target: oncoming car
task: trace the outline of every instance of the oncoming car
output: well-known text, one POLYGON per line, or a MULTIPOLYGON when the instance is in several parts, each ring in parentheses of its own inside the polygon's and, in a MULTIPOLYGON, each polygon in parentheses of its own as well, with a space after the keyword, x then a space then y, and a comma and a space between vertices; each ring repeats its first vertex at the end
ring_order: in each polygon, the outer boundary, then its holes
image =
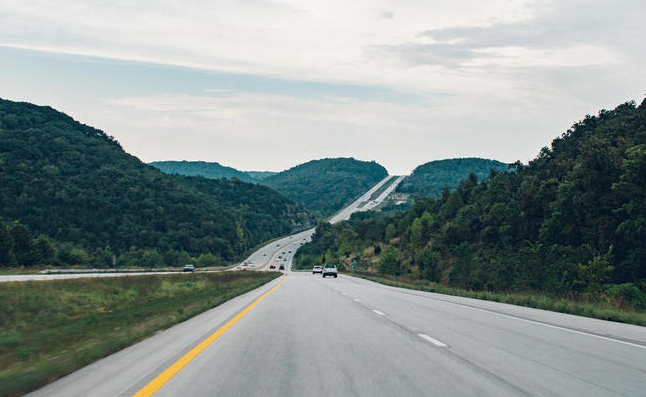
POLYGON ((322 275, 323 279, 327 276, 332 276, 337 279, 338 274, 337 269, 335 265, 327 264, 323 266, 322 275))

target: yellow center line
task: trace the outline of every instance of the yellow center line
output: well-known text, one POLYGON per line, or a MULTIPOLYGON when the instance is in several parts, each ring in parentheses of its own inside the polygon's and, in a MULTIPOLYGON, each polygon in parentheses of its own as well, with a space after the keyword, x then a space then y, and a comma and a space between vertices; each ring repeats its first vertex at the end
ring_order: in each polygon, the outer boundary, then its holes
POLYGON ((280 286, 286 280, 287 274, 278 284, 262 295, 220 328, 170 366, 131 397, 150 397, 163 386, 189 363, 237 322, 261 301, 280 286))

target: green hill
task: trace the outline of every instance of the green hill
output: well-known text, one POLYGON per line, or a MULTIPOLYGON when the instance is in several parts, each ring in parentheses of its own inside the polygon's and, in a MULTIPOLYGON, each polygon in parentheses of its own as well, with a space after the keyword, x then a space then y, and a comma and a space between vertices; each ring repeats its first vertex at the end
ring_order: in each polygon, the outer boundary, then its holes
POLYGON ((235 178, 245 182, 256 182, 257 179, 244 172, 238 170, 231 167, 223 166, 216 162, 192 161, 156 161, 149 164, 159 169, 163 172, 169 174, 175 174, 187 176, 200 176, 212 179, 219 179, 224 178, 228 179, 235 178))
POLYGON ((470 174, 474 174, 480 181, 487 177, 492 169, 496 171, 507 171, 508 165, 499 161, 477 158, 455 158, 442 160, 432 161, 419 166, 408 176, 403 180, 397 188, 398 192, 414 194, 414 195, 432 197, 439 197, 445 188, 452 190, 456 188, 462 180, 466 179, 470 174))
POLYGON ((124 152, 118 142, 101 131, 79 123, 66 115, 50 108, 0 99, 0 215, 8 225, 17 220, 34 235, 44 234, 56 244, 70 243, 89 254, 97 250, 114 253, 120 258, 142 256, 147 249, 157 259, 168 254, 163 262, 174 262, 173 256, 189 254, 194 257, 206 254, 229 261, 260 242, 305 226, 312 220, 301 207, 267 187, 231 180, 167 175, 124 152))
POLYGON ((342 208, 388 175, 387 170, 375 162, 360 161, 353 158, 329 158, 318 160, 313 160, 267 178, 262 183, 269 186, 310 210, 324 216, 330 215, 342 208))
POLYGON ((256 181, 259 182, 269 177, 277 174, 277 172, 269 171, 241 171, 243 172, 252 178, 256 181))
POLYGON ((159 161, 148 163, 167 174, 172 174, 188 176, 200 176, 211 179, 229 179, 236 178, 244 182, 254 183, 258 183, 270 176, 275 175, 277 172, 265 171, 241 171, 231 167, 224 166, 216 162, 192 161, 159 161))
POLYGON ((603 110, 596 116, 588 116, 552 142, 551 148, 543 148, 537 157, 526 166, 516 162, 511 172, 496 172, 480 183, 474 175, 461 182, 457 189, 438 198, 420 198, 412 209, 390 217, 335 225, 320 224, 312 244, 299 249, 299 263, 310 265, 332 254, 341 264, 356 256, 362 268, 377 272, 430 280, 456 287, 479 290, 538 292, 597 302, 611 300, 627 307, 646 309, 646 101, 639 106, 632 102, 623 104, 611 111, 603 110))

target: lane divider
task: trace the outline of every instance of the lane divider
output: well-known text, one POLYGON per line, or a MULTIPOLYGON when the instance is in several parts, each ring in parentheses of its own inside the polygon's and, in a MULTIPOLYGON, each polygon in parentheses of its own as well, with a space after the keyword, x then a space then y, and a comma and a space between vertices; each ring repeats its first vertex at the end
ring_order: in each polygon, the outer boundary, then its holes
POLYGON ((386 315, 382 312, 378 310, 374 309, 372 311, 378 315, 383 316, 384 316, 386 315))
POLYGON ((444 343, 428 335, 421 333, 419 333, 418 336, 423 339, 439 347, 446 347, 448 346, 444 343))
POLYGON ((163 386, 189 363, 237 322, 262 300, 274 291, 286 281, 287 273, 280 282, 258 298, 220 328, 170 366, 131 397, 150 397, 163 386))

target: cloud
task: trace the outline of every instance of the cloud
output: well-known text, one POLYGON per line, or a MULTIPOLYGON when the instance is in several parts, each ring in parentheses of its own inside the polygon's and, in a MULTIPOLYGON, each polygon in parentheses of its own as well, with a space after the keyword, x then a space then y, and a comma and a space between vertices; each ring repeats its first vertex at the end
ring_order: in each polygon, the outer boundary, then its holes
POLYGON ((54 105, 116 136, 130 151, 146 160, 172 158, 211 159, 242 168, 276 169, 317 157, 347 155, 382 161, 394 172, 404 172, 427 160, 456 156, 475 155, 508 161, 527 160, 584 114, 642 97, 646 79, 644 45, 646 3, 642 0, 499 0, 455 2, 440 0, 389 2, 385 0, 360 0, 342 3, 315 0, 249 1, 224 0, 212 1, 128 0, 96 1, 0 0, 0 45, 98 58, 70 57, 70 63, 46 63, 47 56, 19 58, 15 51, 0 63, 1 94, 54 105), (100 59, 130 60, 114 67, 100 59))
POLYGON ((449 67, 471 67, 489 64, 508 66, 577 66, 617 63, 622 61, 623 52, 632 52, 636 45, 640 45, 640 37, 633 34, 643 30, 643 21, 641 16, 646 15, 646 3, 641 1, 601 2, 563 2, 530 18, 508 23, 493 23, 482 26, 456 26, 423 30, 404 43, 376 45, 367 50, 371 56, 391 56, 409 66, 430 65, 449 67), (621 29, 617 26, 621 19, 621 29))

